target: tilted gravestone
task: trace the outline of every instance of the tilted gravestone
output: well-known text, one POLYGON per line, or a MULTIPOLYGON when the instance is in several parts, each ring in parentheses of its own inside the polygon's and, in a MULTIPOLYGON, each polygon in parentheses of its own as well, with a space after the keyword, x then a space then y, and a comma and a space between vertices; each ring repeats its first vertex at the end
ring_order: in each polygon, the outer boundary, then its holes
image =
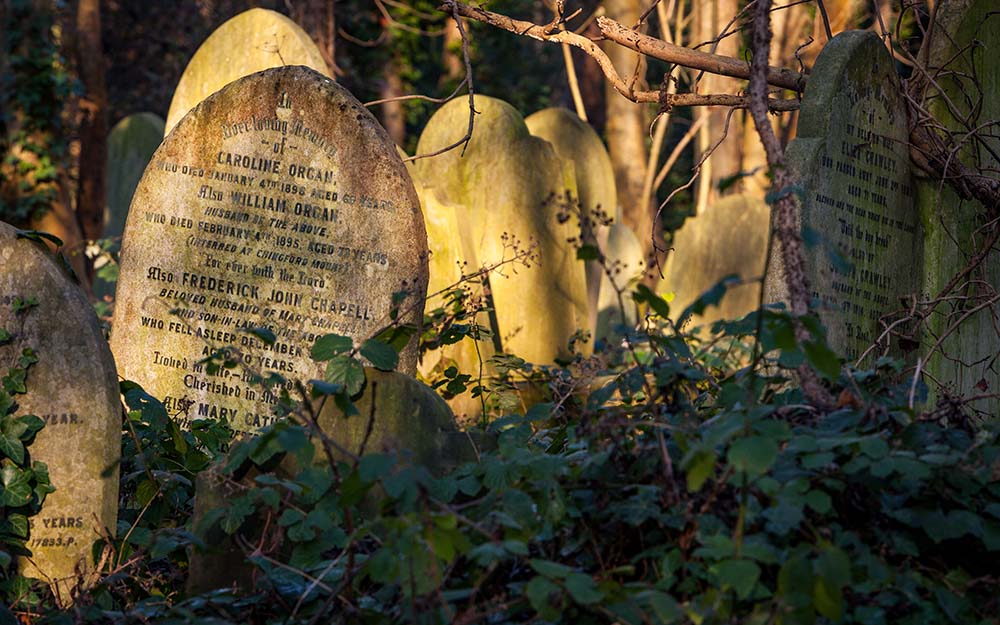
MULTIPOLYGON (((963 146, 957 156, 964 164, 997 178, 1000 137, 996 123, 1000 118, 1000 68, 995 59, 1000 47, 1000 12, 994 0, 950 0, 937 6, 934 25, 919 58, 928 60, 928 71, 937 86, 928 87, 927 109, 963 146), (978 128, 977 139, 970 133, 978 128)), ((1000 256, 994 251, 934 310, 922 341, 921 356, 927 359, 925 367, 935 381, 944 383, 951 393, 967 398, 980 397, 971 407, 988 415, 1000 415, 1000 399, 993 397, 1000 389, 1000 336, 995 323, 1000 307, 992 298, 1000 287, 1000 256)), ((918 199, 924 234, 923 295, 932 300, 968 264, 987 238, 988 213, 980 203, 960 198, 946 182, 923 180, 918 181, 918 199)))
MULTIPOLYGON (((504 265, 490 274, 489 280, 502 348, 531 362, 550 365, 556 358, 568 356, 570 339, 578 329, 589 329, 585 269, 569 239, 580 239, 579 223, 560 205, 567 193, 576 198, 576 185, 572 166, 563 162, 549 143, 530 134, 520 114, 510 105, 493 97, 475 96, 476 129, 464 153, 461 148, 415 162, 416 177, 446 203, 457 206, 460 226, 479 266, 492 266, 515 255, 514 240, 522 251, 530 248, 537 258, 526 267, 518 263, 504 265)), ((423 131, 416 152, 429 153, 455 143, 467 131, 469 110, 467 101, 453 100, 436 112, 423 131)), ((579 346, 581 353, 589 350, 589 344, 579 346)))
MULTIPOLYGON (((390 324, 394 294, 407 294, 399 304, 398 321, 415 326, 421 324, 427 281, 426 233, 414 186, 388 135, 356 99, 332 81, 303 66, 267 70, 236 81, 200 104, 185 117, 157 150, 134 196, 123 242, 112 343, 121 375, 141 384, 180 418, 215 418, 227 420, 236 430, 251 431, 269 423, 277 397, 252 384, 254 375, 273 370, 289 380, 323 378, 323 368, 309 357, 315 338, 332 332, 362 340, 390 324), (211 375, 200 362, 215 349, 229 344, 240 348, 243 367, 211 375), (246 331, 263 326, 274 332, 277 341, 269 346, 246 331)), ((416 342, 412 339, 400 355, 399 371, 413 373, 416 366, 416 342)))
MULTIPOLYGON (((164 120, 153 113, 139 113, 125 117, 114 126, 108 136, 107 145, 108 152, 106 174, 107 202, 105 212, 103 237, 112 240, 112 250, 120 249, 120 239, 123 233, 132 197, 146 166, 163 138, 164 120)), ((94 292, 100 295, 113 293, 114 287, 96 277, 93 286, 94 292)))
MULTIPOLYGON (((603 251, 607 243, 609 232, 603 222, 616 216, 617 194, 613 167, 605 146, 593 128, 574 113, 564 108, 546 108, 525 118, 525 123, 532 135, 542 138, 551 143, 558 156, 567 162, 573 164, 581 208, 583 216, 597 247, 603 251)), ((597 261, 588 261, 585 266, 588 290, 588 303, 591 314, 591 327, 596 328, 600 287, 604 271, 597 261)))
POLYGON ((270 68, 285 66, 305 65, 329 77, 330 71, 314 42, 297 24, 282 14, 262 8, 254 8, 237 15, 221 25, 202 43, 188 64, 175 90, 166 119, 165 133, 169 133, 186 113, 204 99, 236 79, 270 68))
POLYGON ((668 257, 660 290, 675 293, 671 304, 671 314, 675 321, 687 307, 726 276, 735 275, 741 280, 741 284, 731 285, 718 306, 710 306, 700 317, 693 319, 695 323, 706 324, 719 320, 732 320, 737 319, 757 309, 760 303, 760 291, 766 262, 770 214, 769 206, 761 199, 746 195, 731 195, 720 200, 701 214, 688 219, 674 235, 672 251, 668 257))
POLYGON ((22 573, 49 581, 59 597, 66 600, 80 573, 91 570, 91 547, 104 531, 115 532, 118 501, 117 462, 120 454, 122 413, 115 364, 88 299, 40 244, 18 237, 17 230, 0 221, 0 327, 12 336, 0 345, 0 362, 15 362, 27 348, 33 350, 38 360, 28 370, 26 382, 27 393, 14 395, 19 414, 35 414, 46 423, 27 450, 32 460, 46 463, 55 491, 46 497, 41 513, 31 519, 27 546, 32 552, 31 558, 20 563, 22 573), (18 301, 36 303, 22 312, 14 313, 13 306, 18 301))
MULTIPOLYGON (((920 258, 918 224, 914 190, 909 163, 907 115, 893 61, 879 37, 870 32, 848 31, 835 36, 823 50, 810 76, 801 107, 797 137, 788 147, 785 163, 797 174, 803 195, 800 220, 808 246, 806 268, 820 316, 827 327, 830 344, 853 360, 879 339, 884 327, 879 318, 901 308, 900 298, 918 291, 920 258)), ((780 249, 776 244, 766 285, 768 301, 786 299, 780 249)))
POLYGON ((641 277, 646 269, 642 245, 637 236, 627 225, 619 222, 610 226, 604 253, 607 271, 611 273, 611 277, 602 269, 595 337, 597 340, 614 338, 620 336, 615 329, 618 325, 634 326, 638 319, 636 307, 631 295, 634 285, 633 281, 641 277))

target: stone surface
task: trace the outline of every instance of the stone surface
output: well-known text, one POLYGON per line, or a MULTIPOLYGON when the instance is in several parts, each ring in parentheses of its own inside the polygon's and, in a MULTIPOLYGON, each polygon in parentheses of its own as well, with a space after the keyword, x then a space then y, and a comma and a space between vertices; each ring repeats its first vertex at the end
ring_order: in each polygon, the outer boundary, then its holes
MULTIPOLYGON (((362 340, 389 324, 393 293, 408 292, 399 320, 420 326, 427 281, 426 232, 414 187, 392 143, 377 121, 342 87, 306 67, 271 69, 243 78, 202 102, 181 122, 158 149, 134 196, 123 244, 112 344, 121 375, 140 383, 182 421, 191 418, 223 418, 239 431, 252 431, 270 422, 275 395, 248 383, 253 374, 274 371, 289 379, 323 378, 324 367, 310 359, 309 350, 316 338, 332 332, 362 340), (214 349, 228 345, 239 347, 245 366, 210 377, 199 363, 214 349), (271 328, 278 342, 268 347, 245 331, 257 327, 271 328)), ((416 365, 416 346, 413 340, 401 353, 399 370, 413 373, 416 365)))
MULTIPOLYGON (((894 63, 879 38, 871 32, 847 31, 834 37, 817 60, 802 101, 797 136, 786 152, 786 164, 798 175, 804 195, 800 217, 806 239, 819 239, 807 250, 807 270, 817 308, 828 330, 829 344, 852 360, 861 355, 882 333, 881 317, 900 308, 900 297, 917 292, 920 266, 918 219, 914 206, 915 196, 909 163, 907 118, 894 63)), ((769 302, 786 297, 779 250, 776 245, 766 287, 769 302)))
POLYGON ((668 257, 660 290, 675 293, 671 305, 671 315, 676 321, 684 310, 706 291, 710 289, 726 276, 735 275, 747 283, 729 287, 719 306, 708 306, 703 315, 692 320, 696 325, 708 324, 720 319, 733 320, 740 318, 758 308, 760 301, 761 278, 765 270, 770 214, 770 209, 762 199, 747 195, 731 195, 718 201, 702 214, 689 218, 675 234, 672 245, 673 250, 668 257))
POLYGON ((605 249, 606 263, 613 276, 613 281, 602 271, 595 339, 599 340, 618 337, 615 327, 622 324, 632 326, 637 322, 637 310, 631 295, 634 285, 633 280, 641 277, 646 269, 642 245, 637 236, 629 227, 622 223, 613 223, 610 228, 605 249), (620 302, 618 295, 618 289, 623 290, 620 302), (625 313, 624 322, 622 316, 623 307, 625 313))
MULTIPOLYGON (((994 155, 1000 154, 1000 134, 984 126, 1000 118, 1000 69, 995 56, 1000 49, 1000 15, 994 0, 954 0, 941 3, 937 10, 934 30, 919 58, 928 58, 929 70, 943 90, 943 95, 932 88, 928 96, 928 108, 938 122, 962 138, 970 129, 982 127, 981 136, 986 144, 968 141, 958 157, 966 164, 995 177, 1000 165, 994 155)), ((952 298, 938 306, 928 320, 928 327, 921 348, 923 358, 944 337, 926 363, 926 370, 953 393, 968 397, 990 395, 1000 391, 999 335, 995 323, 999 305, 988 302, 1000 285, 1000 255, 994 251, 952 294, 952 298), (961 320, 954 329, 948 329, 961 320)), ((981 204, 961 199, 948 185, 936 181, 920 180, 917 185, 919 205, 923 228, 923 295, 934 299, 953 277, 965 268, 985 238, 986 212, 981 204)), ((1000 398, 985 398, 969 405, 988 415, 1000 415, 1000 398)))
MULTIPOLYGON (((576 330, 590 328, 584 264, 576 259, 576 248, 567 241, 580 236, 577 219, 560 220, 559 200, 568 192, 577 197, 576 184, 572 166, 563 162, 549 143, 530 134, 520 114, 506 102, 485 96, 476 96, 475 105, 477 111, 475 132, 463 156, 461 148, 417 161, 414 168, 421 183, 431 188, 440 200, 459 207, 463 241, 468 241, 480 266, 491 266, 515 254, 504 240, 504 234, 514 237, 522 250, 534 243, 538 260, 529 267, 509 263, 490 273, 490 284, 502 348, 529 361, 545 365, 569 354, 568 344, 576 330)), ((416 152, 429 153, 456 142, 467 130, 469 109, 466 100, 452 100, 435 113, 422 134, 416 152)), ((590 349, 588 344, 579 346, 584 353, 590 349)))
POLYGON ((262 8, 254 8, 239 14, 222 24, 202 43, 188 64, 175 90, 167 116, 165 132, 169 133, 187 112, 204 99, 236 79, 270 68, 285 66, 305 65, 327 76, 331 75, 322 55, 310 37, 294 22, 282 14, 262 8))
MULTIPOLYGON (((157 115, 147 112, 130 115, 122 119, 112 128, 107 141, 108 154, 106 174, 107 202, 104 219, 104 238, 113 239, 112 251, 120 250, 120 239, 123 233, 132 197, 146 166, 162 140, 164 133, 164 120, 157 115)), ((113 294, 114 287, 96 277, 92 288, 97 295, 113 294)))
MULTIPOLYGON (((581 208, 592 227, 592 234, 600 250, 605 251, 609 234, 607 226, 600 225, 603 219, 616 217, 617 193, 612 163, 604 144, 591 126, 568 109, 552 107, 536 112, 526 118, 525 123, 532 135, 542 138, 551 143, 558 156, 565 161, 573 164, 581 208)), ((588 289, 588 303, 591 314, 591 327, 596 328, 600 287, 604 271, 597 261, 588 261, 585 265, 588 289)))
POLYGON ((55 492, 47 496, 42 512, 31 520, 28 548, 33 552, 32 563, 21 561, 23 574, 53 581, 57 593, 65 599, 76 580, 77 567, 84 571, 91 569, 91 546, 100 536, 95 519, 113 534, 116 526, 118 489, 117 461, 120 453, 121 409, 115 364, 87 297, 40 244, 17 237, 15 229, 0 221, 0 327, 13 334, 13 341, 0 346, 0 362, 13 361, 26 347, 35 350, 39 361, 28 370, 27 394, 14 396, 20 407, 17 413, 38 415, 46 424, 28 450, 33 460, 46 463, 55 492), (37 305, 20 314, 13 313, 12 304, 17 299, 37 299, 37 305), (108 477, 101 478, 102 471, 114 469, 108 477))

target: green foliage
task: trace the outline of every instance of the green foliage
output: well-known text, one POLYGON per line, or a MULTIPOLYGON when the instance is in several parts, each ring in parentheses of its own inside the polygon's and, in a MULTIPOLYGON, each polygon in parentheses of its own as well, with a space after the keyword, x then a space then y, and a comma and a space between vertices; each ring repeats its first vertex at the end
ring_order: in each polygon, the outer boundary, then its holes
POLYGON ((5 3, 0 25, 4 34, 0 56, 4 61, 0 67, 0 159, 0 219, 16 224, 23 224, 45 212, 56 198, 58 177, 67 155, 62 123, 63 105, 70 92, 71 83, 60 58, 53 14, 42 5, 28 0, 12 0, 5 3))

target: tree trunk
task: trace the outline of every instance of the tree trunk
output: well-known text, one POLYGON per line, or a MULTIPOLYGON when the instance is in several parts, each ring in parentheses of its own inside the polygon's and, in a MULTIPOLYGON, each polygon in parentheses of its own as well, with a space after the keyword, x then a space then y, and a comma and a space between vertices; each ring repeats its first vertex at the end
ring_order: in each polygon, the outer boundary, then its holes
POLYGON ((90 240, 99 239, 103 233, 106 196, 105 179, 108 125, 107 118, 108 101, 104 70, 104 58, 101 40, 100 0, 79 0, 77 11, 77 50, 79 74, 85 91, 80 102, 79 138, 80 142, 79 167, 79 179, 77 191, 77 216, 84 236, 90 240))
MULTIPOLYGON (((397 100, 380 105, 380 115, 382 124, 397 146, 403 147, 406 137, 406 120, 402 102, 397 100)), ((381 99, 395 98, 403 95, 403 87, 398 62, 394 59, 385 65, 383 78, 379 90, 381 99)))
POLYGON ((336 20, 333 0, 301 0, 293 4, 292 19, 304 29, 317 46, 330 72, 331 76, 335 77, 340 74, 336 61, 336 20))
MULTIPOLYGON (((653 224, 654 206, 651 198, 643 196, 644 172, 648 153, 646 142, 647 130, 643 107, 628 100, 616 91, 609 82, 605 84, 606 118, 605 132, 616 180, 618 200, 622 221, 634 230, 642 243, 644 256, 649 257, 653 247, 653 224)), ((635 75, 637 63, 640 63, 638 78, 635 83, 635 90, 645 89, 644 80, 645 64, 637 53, 613 43, 606 43, 604 48, 618 72, 628 84, 635 75)), ((635 24, 641 15, 640 0, 609 0, 604 3, 607 17, 627 25, 635 24)))

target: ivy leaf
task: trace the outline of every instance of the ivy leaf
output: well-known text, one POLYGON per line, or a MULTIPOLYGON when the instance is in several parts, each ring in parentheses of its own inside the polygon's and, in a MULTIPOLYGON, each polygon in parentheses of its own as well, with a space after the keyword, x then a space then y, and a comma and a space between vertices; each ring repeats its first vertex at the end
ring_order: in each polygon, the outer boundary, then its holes
POLYGON ((31 469, 23 469, 7 464, 0 472, 0 481, 3 485, 4 489, 0 498, 0 504, 10 507, 19 507, 27 504, 31 501, 32 491, 30 484, 32 473, 31 469))
POLYGON ((803 345, 805 355, 810 364, 821 374, 829 380, 836 380, 840 372, 840 361, 836 354, 824 342, 812 341, 806 341, 803 345))
POLYGON ((758 580, 761 572, 759 566, 751 560, 736 559, 722 561, 716 568, 716 574, 721 585, 731 587, 741 599, 747 598, 758 580))
POLYGON ((729 463, 736 469, 752 475, 760 475, 766 472, 773 464, 777 457, 778 447, 774 440, 760 436, 752 436, 734 441, 730 448, 728 455, 729 463))
MULTIPOLYGON (((5 432, 0 433, 0 454, 14 461, 15 464, 19 465, 23 464, 25 450, 23 445, 19 438, 15 436, 10 436, 5 432)), ((6 422, 3 429, 7 431, 6 422)))
POLYGON ((337 355, 349 351, 353 348, 353 340, 349 337, 333 334, 328 334, 317 339, 311 350, 311 356, 314 360, 321 361, 325 361, 333 359, 337 355))
POLYGON ((399 355, 395 348, 377 339, 368 339, 363 344, 359 353, 377 368, 384 371, 393 371, 399 362, 399 355))
POLYGON ((566 577, 565 584, 566 588, 573 600, 577 603, 583 605, 590 605, 599 602, 603 597, 603 593, 600 592, 594 580, 590 576, 580 573, 573 573, 566 577))
POLYGON ((356 396, 361 390, 365 382, 364 368, 358 361, 346 354, 339 354, 331 357, 326 370, 326 381, 335 384, 340 384, 344 386, 349 396, 356 396))

